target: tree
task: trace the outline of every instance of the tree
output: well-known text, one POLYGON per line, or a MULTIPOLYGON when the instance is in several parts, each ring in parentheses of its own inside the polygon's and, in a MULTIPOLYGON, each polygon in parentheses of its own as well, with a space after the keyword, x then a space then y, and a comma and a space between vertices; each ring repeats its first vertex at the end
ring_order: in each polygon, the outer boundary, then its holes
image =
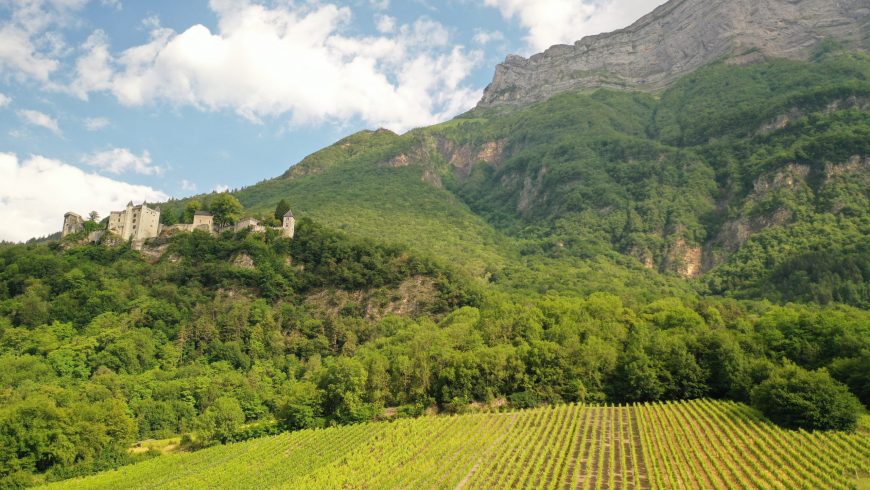
POLYGON ((238 401, 232 397, 219 397, 203 414, 197 423, 202 443, 206 445, 215 442, 226 443, 231 441, 239 428, 245 420, 245 415, 238 401))
POLYGON ((367 377, 367 372, 364 366, 355 359, 344 357, 335 357, 327 360, 319 385, 320 389, 324 391, 325 395, 323 402, 324 413, 341 423, 352 423, 368 420, 372 417, 371 407, 363 402, 367 377))
POLYGON ((809 371, 793 364, 788 364, 774 373, 770 377, 752 390, 751 396, 752 404, 773 422, 788 428, 814 430, 855 430, 861 405, 845 385, 834 380, 825 369, 809 371))
POLYGON ((276 417, 280 426, 287 430, 298 430, 322 426, 324 421, 320 414, 320 407, 324 393, 314 384, 308 381, 292 381, 285 385, 286 394, 278 404, 276 412, 276 417))
POLYGON ((857 356, 853 358, 839 359, 832 363, 830 368, 833 376, 840 381, 844 382, 850 389, 865 405, 870 405, 870 350, 865 350, 857 356))
POLYGON ((178 223, 178 219, 177 215, 170 210, 166 210, 161 212, 160 219, 161 224, 166 226, 170 226, 174 225, 178 223))
POLYGON ((193 223, 193 218, 195 213, 203 208, 202 204, 199 200, 193 199, 188 202, 182 214, 182 222, 187 223, 193 223))
POLYGON ((279 222, 283 220, 283 216, 290 210, 290 205, 285 199, 281 199, 277 204, 275 210, 274 216, 279 222))
POLYGON ((215 224, 219 226, 225 226, 233 224, 240 219, 244 208, 235 196, 228 193, 221 193, 211 200, 209 210, 213 215, 215 224))
POLYGON ((93 222, 97 222, 98 221, 100 216, 98 212, 96 211, 91 211, 89 214, 89 221, 93 222))

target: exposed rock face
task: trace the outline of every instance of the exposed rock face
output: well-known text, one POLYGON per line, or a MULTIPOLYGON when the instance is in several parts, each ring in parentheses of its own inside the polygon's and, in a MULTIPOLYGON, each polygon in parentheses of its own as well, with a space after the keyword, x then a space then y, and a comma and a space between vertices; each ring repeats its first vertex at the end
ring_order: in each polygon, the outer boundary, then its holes
POLYGON ((430 277, 416 276, 403 281, 399 286, 356 291, 324 290, 310 294, 306 299, 306 305, 330 316, 339 316, 343 310, 348 309, 364 314, 366 319, 378 321, 388 315, 393 315, 413 317, 423 314, 437 299, 438 291, 434 282, 430 277))
POLYGON ((454 170, 455 175, 461 180, 467 179, 476 164, 481 162, 498 167, 506 157, 506 140, 498 140, 486 142, 482 146, 471 144, 458 145, 451 140, 442 138, 437 140, 436 145, 438 151, 454 170))
POLYGON ((528 59, 512 55, 496 69, 494 80, 486 90, 478 106, 519 105, 540 101, 565 91, 604 87, 640 90, 657 90, 665 88, 683 76, 709 63, 724 58, 734 63, 744 63, 769 58, 807 59, 826 38, 836 40, 848 46, 870 50, 870 0, 672 0, 627 28, 610 33, 587 37, 571 45, 557 45, 528 59))
POLYGON ((255 263, 252 257, 244 253, 241 253, 233 259, 232 264, 236 267, 249 270, 255 269, 255 263))

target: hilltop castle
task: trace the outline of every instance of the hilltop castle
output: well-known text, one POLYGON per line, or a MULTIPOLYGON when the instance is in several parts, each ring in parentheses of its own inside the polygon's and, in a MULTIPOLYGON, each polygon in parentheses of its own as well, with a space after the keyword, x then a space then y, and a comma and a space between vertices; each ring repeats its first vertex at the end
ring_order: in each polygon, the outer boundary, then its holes
MULTIPOLYGON (((160 208, 152 209, 145 203, 134 206, 131 200, 124 211, 111 211, 105 230, 93 232, 87 237, 91 241, 97 241, 107 232, 112 234, 124 240, 131 240, 135 248, 139 248, 147 239, 162 236, 170 236, 179 232, 192 232, 198 230, 214 234, 229 230, 238 232, 247 229, 257 232, 263 232, 269 229, 280 230, 283 236, 293 239, 295 232, 295 218, 290 210, 283 217, 281 227, 266 227, 253 217, 247 217, 232 225, 221 227, 215 225, 212 214, 205 211, 198 211, 194 214, 192 223, 165 226, 160 223, 160 208)), ((79 215, 73 212, 69 212, 64 215, 62 233, 63 237, 84 231, 84 219, 79 215)))
POLYGON ((131 201, 127 205, 126 209, 122 211, 111 211, 107 228, 108 232, 116 234, 124 240, 142 240, 157 237, 160 231, 160 208, 151 209, 144 203, 135 207, 131 201))

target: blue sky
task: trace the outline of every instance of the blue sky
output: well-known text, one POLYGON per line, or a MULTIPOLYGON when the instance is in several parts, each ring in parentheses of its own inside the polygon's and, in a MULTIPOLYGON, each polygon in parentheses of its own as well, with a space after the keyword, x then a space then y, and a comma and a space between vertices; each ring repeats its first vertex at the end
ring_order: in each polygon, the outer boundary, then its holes
POLYGON ((360 129, 386 127, 398 132, 446 120, 473 107, 497 65, 509 52, 530 55, 556 43, 570 43, 586 35, 623 27, 655 8, 663 0, 438 0, 0 0, 0 224, 0 239, 21 240, 57 231, 64 211, 106 213, 128 201, 157 200, 249 185, 278 175, 310 153, 360 129))

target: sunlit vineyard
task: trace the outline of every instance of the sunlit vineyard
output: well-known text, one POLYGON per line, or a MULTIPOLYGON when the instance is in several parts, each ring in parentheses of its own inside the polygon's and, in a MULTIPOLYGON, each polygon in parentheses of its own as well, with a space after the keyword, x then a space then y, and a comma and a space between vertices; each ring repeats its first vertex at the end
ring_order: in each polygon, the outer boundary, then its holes
POLYGON ((622 406, 592 406, 570 405, 513 412, 422 418, 291 433, 190 453, 165 456, 84 479, 56 483, 63 488, 180 488, 318 488, 440 488, 449 489, 536 488, 556 489, 649 488, 823 489, 854 488, 858 479, 870 472, 870 437, 862 434, 818 433, 784 430, 762 420, 752 409, 738 403, 702 400, 687 402, 622 406))

